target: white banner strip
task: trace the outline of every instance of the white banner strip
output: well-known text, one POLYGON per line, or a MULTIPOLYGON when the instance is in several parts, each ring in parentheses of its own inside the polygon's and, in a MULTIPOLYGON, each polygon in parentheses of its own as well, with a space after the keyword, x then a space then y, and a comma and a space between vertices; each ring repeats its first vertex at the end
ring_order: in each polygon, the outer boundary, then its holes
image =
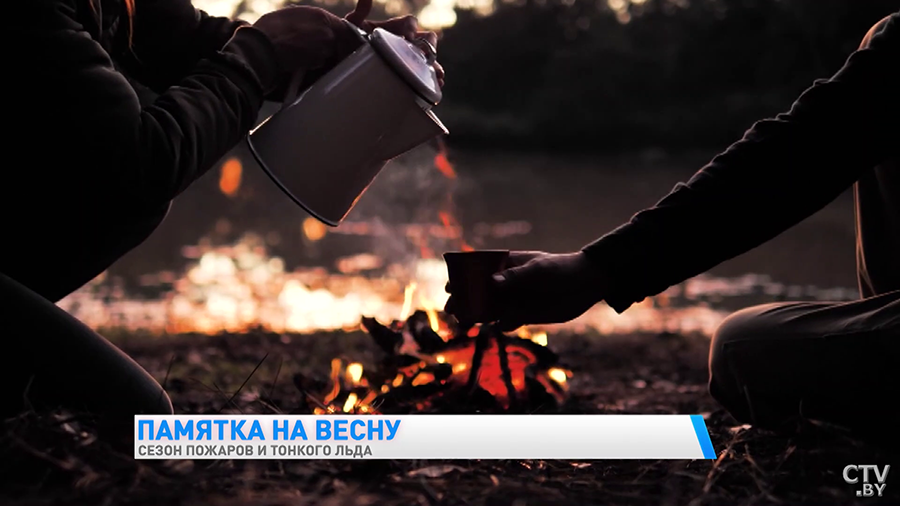
POLYGON ((704 420, 701 415, 401 415, 397 416, 365 415, 354 416, 340 415, 197 415, 139 416, 135 417, 135 459, 146 459, 516 459, 716 459, 704 420))

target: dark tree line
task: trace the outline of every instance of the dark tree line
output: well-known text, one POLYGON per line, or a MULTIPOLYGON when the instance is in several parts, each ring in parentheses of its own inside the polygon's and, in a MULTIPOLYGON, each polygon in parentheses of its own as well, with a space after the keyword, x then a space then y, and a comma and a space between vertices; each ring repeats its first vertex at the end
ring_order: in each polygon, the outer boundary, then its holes
POLYGON ((439 51, 448 74, 443 113, 452 131, 451 142, 462 145, 579 149, 610 151, 655 146, 670 149, 718 146, 736 139, 757 119, 786 110, 795 98, 816 79, 835 73, 872 25, 900 7, 898 0, 697 0, 677 6, 669 0, 649 0, 639 6, 631 5, 631 22, 621 23, 610 9, 598 9, 595 0, 576 0, 572 2, 528 0, 523 6, 504 5, 492 16, 480 19, 462 12, 458 24, 447 30, 439 51))

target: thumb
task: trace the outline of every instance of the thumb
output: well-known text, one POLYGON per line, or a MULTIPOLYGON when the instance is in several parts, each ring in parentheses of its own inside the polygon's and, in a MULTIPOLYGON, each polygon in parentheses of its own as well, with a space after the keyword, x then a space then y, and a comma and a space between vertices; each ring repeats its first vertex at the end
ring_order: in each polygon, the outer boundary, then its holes
POLYGON ((354 11, 347 15, 345 19, 350 22, 359 27, 361 27, 370 13, 373 5, 373 0, 358 0, 354 11))
POLYGON ((502 297, 515 292, 517 287, 527 275, 529 271, 527 264, 506 269, 493 275, 493 282, 496 293, 502 297))

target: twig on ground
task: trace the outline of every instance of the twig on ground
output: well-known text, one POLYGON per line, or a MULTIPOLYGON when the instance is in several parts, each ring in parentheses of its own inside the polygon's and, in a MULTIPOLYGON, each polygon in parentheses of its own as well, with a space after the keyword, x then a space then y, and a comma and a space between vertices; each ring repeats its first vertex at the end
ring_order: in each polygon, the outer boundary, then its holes
POLYGON ((733 448, 736 441, 736 437, 729 442, 724 451, 722 451, 707 475, 706 481, 703 487, 703 494, 709 493, 709 492, 718 476, 718 472, 719 470, 730 456, 732 456, 734 452, 733 448))
MULTIPOLYGON (((228 402, 219 409, 218 411, 220 414, 222 410, 235 399, 253 376, 268 356, 268 352, 264 356, 257 364, 235 393, 231 397, 228 402)), ((240 410, 240 409, 235 403, 235 407, 240 410)), ((241 410, 242 414, 244 412, 241 410)))
POLYGON ((268 394, 268 398, 271 399, 278 381, 282 367, 283 363, 283 356, 279 356, 279 361, 274 378, 273 377, 272 385, 270 389, 268 394))
POLYGON ((176 356, 176 354, 172 354, 167 369, 165 376, 162 383, 162 388, 160 392, 159 398, 157 399, 157 403, 161 402, 166 390, 168 381, 176 356))

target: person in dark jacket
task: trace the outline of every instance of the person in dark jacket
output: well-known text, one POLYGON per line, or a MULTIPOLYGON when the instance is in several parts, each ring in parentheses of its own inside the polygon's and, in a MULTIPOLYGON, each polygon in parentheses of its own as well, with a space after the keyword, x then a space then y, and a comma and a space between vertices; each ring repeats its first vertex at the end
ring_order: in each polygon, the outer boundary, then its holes
MULTIPOLYGON (((881 20, 865 37, 860 47, 833 77, 816 82, 797 99, 788 112, 758 122, 738 141, 652 207, 635 214, 631 220, 575 253, 512 252, 508 268, 495 276, 492 321, 507 331, 528 324, 553 324, 575 319, 602 300, 620 314, 640 301, 764 243, 818 211, 852 186, 856 204, 858 274, 861 299, 849 302, 785 302, 747 308, 724 320, 711 342, 709 387, 712 396, 740 421, 776 430, 793 428, 798 417, 816 419, 862 431, 896 431, 900 417, 892 406, 900 376, 900 105, 900 11, 881 20)), ((445 310, 472 321, 452 291, 445 310)))
MULTIPOLYGON (((0 360, 0 411, 13 414, 24 408, 63 408, 130 417, 138 413, 172 413, 172 404, 161 386, 141 367, 112 344, 54 304, 83 285, 142 242, 161 223, 173 199, 206 172, 254 127, 264 99, 275 100, 297 70, 312 78, 327 71, 361 44, 347 21, 370 32, 377 26, 409 38, 425 37, 435 45, 436 35, 418 31, 415 18, 409 16, 378 23, 366 21, 372 0, 362 0, 345 20, 315 7, 289 7, 265 15, 252 25, 209 15, 194 8, 190 0, 29 0, 9 3, 7 12, 5 94, 7 162, 0 202, 0 227, 4 240, 0 249, 0 329, 5 345, 0 360)), ((434 66, 442 82, 443 70, 434 66)))

